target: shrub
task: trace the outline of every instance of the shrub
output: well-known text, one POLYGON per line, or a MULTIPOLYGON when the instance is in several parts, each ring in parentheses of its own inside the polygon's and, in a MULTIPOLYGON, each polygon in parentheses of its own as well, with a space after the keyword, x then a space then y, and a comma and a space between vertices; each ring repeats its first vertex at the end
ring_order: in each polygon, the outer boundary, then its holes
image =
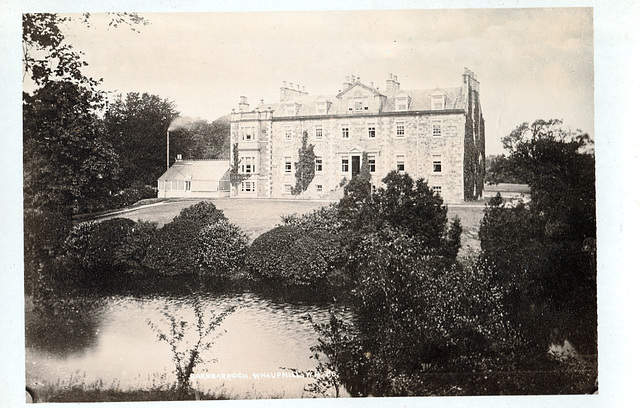
POLYGON ((214 224, 204 227, 199 233, 197 246, 199 263, 202 268, 204 273, 219 276, 226 276, 228 272, 236 270, 243 265, 248 246, 248 237, 240 228, 224 219, 222 219, 214 224))
POLYGON ((324 206, 318 209, 314 209, 313 212, 300 215, 294 214, 282 216, 282 225, 287 226, 294 226, 302 229, 306 231, 319 230, 323 230, 334 234, 338 234, 342 227, 342 223, 339 218, 338 209, 335 203, 333 203, 327 206, 324 206))
POLYGON ((116 251, 115 256, 118 263, 129 269, 138 269, 143 267, 143 262, 148 250, 153 242, 157 231, 157 223, 139 220, 132 228, 130 232, 116 251))
POLYGON ((279 226, 259 236, 253 243, 249 249, 246 260, 247 269, 258 278, 287 286, 306 286, 321 283, 328 273, 335 269, 340 246, 332 234, 322 230, 309 231, 293 226, 279 226))
POLYGON ((86 284, 93 278, 106 278, 109 273, 120 271, 127 265, 123 265, 117 255, 128 235, 134 228, 135 224, 132 220, 121 218, 115 218, 99 222, 82 223, 74 227, 65 241, 64 247, 70 268, 79 268, 86 284))
POLYGON ((201 252, 198 247, 201 243, 200 235, 202 230, 221 221, 228 221, 222 211, 216 208, 213 203, 203 201, 184 209, 170 222, 157 231, 150 243, 150 247, 142 263, 144 267, 153 269, 163 274, 170 275, 199 273, 201 268, 200 257, 201 252))
POLYGON ((143 267, 151 269, 161 274, 166 275, 188 274, 197 273, 199 268, 197 260, 197 249, 199 229, 195 223, 183 220, 176 220, 177 216, 172 222, 166 224, 153 235, 148 249, 142 263, 143 267))
POLYGON ((126 207, 144 199, 153 198, 157 197, 157 193, 156 189, 148 185, 146 185, 140 182, 134 182, 131 186, 126 188, 113 197, 113 204, 108 207, 113 208, 119 208, 126 207))
MULTIPOLYGON (((483 264, 474 264, 465 268, 455 265, 444 268, 438 260, 418 253, 420 243, 401 231, 382 231, 382 239, 378 233, 365 236, 361 244, 359 284, 354 290, 355 318, 359 341, 352 354, 363 352, 370 357, 360 360, 357 371, 361 374, 346 386, 360 395, 370 393, 377 396, 412 395, 427 395, 433 392, 433 381, 424 379, 445 372, 457 372, 460 377, 455 380, 463 383, 466 373, 504 368, 495 362, 498 358, 501 364, 509 359, 510 353, 523 342, 521 335, 504 317, 506 313, 502 289, 493 278, 495 271, 483 264)), ((353 372, 353 367, 348 365, 345 369, 353 372)))
POLYGON ((213 203, 205 201, 202 201, 187 208, 182 209, 178 216, 174 217, 173 222, 189 221, 195 224, 199 229, 207 225, 213 224, 222 219, 227 220, 222 210, 217 209, 213 203))

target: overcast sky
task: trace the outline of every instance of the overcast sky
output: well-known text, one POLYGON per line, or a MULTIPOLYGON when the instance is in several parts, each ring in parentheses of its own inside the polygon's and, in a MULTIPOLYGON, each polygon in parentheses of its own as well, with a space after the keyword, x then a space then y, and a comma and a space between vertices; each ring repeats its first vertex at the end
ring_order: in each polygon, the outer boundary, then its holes
POLYGON ((564 119, 566 125, 594 135, 594 45, 592 8, 539 8, 532 9, 385 10, 205 13, 139 13, 151 24, 139 27, 139 34, 124 27, 108 28, 108 15, 93 13, 91 28, 79 23, 67 23, 65 30, 68 41, 85 53, 86 75, 104 79, 103 89, 123 93, 134 91, 152 93, 174 101, 182 115, 212 120, 227 114, 236 107, 240 95, 247 96, 252 107, 261 100, 277 103, 282 80, 304 86, 310 94, 337 94, 346 75, 360 76, 363 83, 384 87, 389 73, 397 75, 403 89, 410 90, 460 86, 465 66, 475 72, 480 82, 480 96, 486 123, 487 151, 493 154, 501 150, 500 139, 522 122, 554 118, 564 119))

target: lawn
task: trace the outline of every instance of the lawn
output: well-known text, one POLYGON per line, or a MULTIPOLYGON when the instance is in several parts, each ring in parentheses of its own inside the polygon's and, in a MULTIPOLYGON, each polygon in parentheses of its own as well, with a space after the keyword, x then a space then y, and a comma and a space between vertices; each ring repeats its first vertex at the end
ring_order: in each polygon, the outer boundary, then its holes
MULTIPOLYGON (((148 206, 138 208, 116 215, 112 215, 106 218, 121 217, 136 220, 155 221, 160 226, 171 221, 182 209, 201 201, 205 200, 213 202, 217 208, 221 209, 230 221, 236 224, 248 234, 251 240, 279 224, 283 215, 307 213, 328 204, 328 202, 303 200, 249 199, 227 198, 219 198, 215 199, 188 199, 176 201, 167 201, 148 206)), ((461 255, 469 254, 470 252, 479 250, 478 230, 483 214, 483 204, 469 204, 453 205, 449 207, 449 218, 456 216, 460 218, 463 226, 461 255)))

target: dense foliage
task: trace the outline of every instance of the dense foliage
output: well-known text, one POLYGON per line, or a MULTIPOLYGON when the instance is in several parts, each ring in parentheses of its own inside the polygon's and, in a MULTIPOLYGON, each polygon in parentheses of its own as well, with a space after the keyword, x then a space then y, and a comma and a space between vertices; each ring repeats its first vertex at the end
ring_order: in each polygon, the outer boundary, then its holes
POLYGON ((69 217, 107 196, 114 187, 120 172, 119 162, 113 148, 104 138, 104 129, 95 111, 99 98, 94 91, 71 82, 49 82, 32 95, 25 95, 23 106, 24 180, 25 207, 57 212, 69 217))
POLYGON ((171 160, 177 154, 181 154, 184 159, 228 159, 230 151, 230 126, 228 118, 223 117, 211 122, 204 120, 197 120, 189 121, 180 126, 173 123, 170 134, 170 152, 173 152, 171 160))
POLYGON ((123 271, 127 266, 122 264, 118 255, 127 237, 135 227, 135 222, 127 219, 119 218, 114 218, 100 222, 92 222, 80 224, 74 227, 67 238, 64 245, 66 256, 66 263, 65 267, 71 274, 75 273, 81 284, 99 283, 107 280, 115 273, 123 271))
POLYGON ((143 262, 144 266, 165 275, 189 274, 198 273, 200 269, 199 256, 199 247, 200 233, 203 228, 226 219, 222 211, 217 209, 213 203, 203 201, 182 210, 178 216, 157 231, 143 262))
POLYGON ((241 172, 240 163, 240 158, 238 148, 238 143, 234 143, 232 147, 232 154, 230 170, 229 172, 230 176, 230 183, 235 189, 239 186, 241 182, 247 179, 252 175, 246 174, 241 172))
POLYGON ((219 209, 209 202, 202 202, 184 209, 170 222, 158 229, 156 223, 116 218, 98 222, 81 223, 74 227, 64 242, 65 256, 61 258, 61 263, 56 265, 58 272, 63 274, 68 283, 91 286, 95 283, 115 282, 124 272, 132 272, 150 275, 158 274, 168 276, 186 274, 193 274, 223 278, 232 278, 244 261, 248 238, 236 225, 230 223, 219 209))
POLYGON ((339 244, 333 235, 323 230, 307 230, 294 226, 279 226, 261 235, 254 241, 249 249, 246 260, 247 269, 255 276, 271 283, 287 286, 327 285, 326 277, 337 267, 334 263, 340 249, 339 244))
POLYGON ((121 244, 116 250, 116 259, 118 263, 124 266, 129 270, 142 270, 144 260, 151 245, 154 242, 157 231, 157 223, 139 220, 124 239, 121 244))
MULTIPOLYGON (((460 246, 461 224, 456 218, 449 227, 446 208, 440 196, 433 191, 423 179, 415 181, 407 174, 391 172, 382 181, 386 186, 376 188, 367 196, 366 181, 354 179, 351 181, 357 181, 357 188, 350 183, 345 188, 345 196, 338 206, 345 228, 351 232, 352 242, 357 243, 361 234, 375 234, 389 229, 398 234, 406 234, 419 242, 421 252, 442 258, 445 262, 454 262, 460 246)), ((392 233, 387 238, 392 238, 392 233)))
POLYGON ((248 246, 248 236, 237 226, 224 219, 221 219, 214 223, 204 226, 199 232, 197 248, 199 264, 203 274, 221 277, 228 277, 230 272, 235 272, 243 265, 248 246))
POLYGON ((122 185, 126 186, 136 182, 148 185, 155 185, 156 181, 166 169, 166 144, 167 130, 172 121, 180 115, 175 107, 175 103, 152 94, 131 92, 124 96, 120 95, 115 101, 109 104, 105 114, 105 123, 107 139, 117 153, 123 170, 123 181, 122 185))
POLYGON ((302 146, 298 150, 298 162, 295 163, 295 176, 296 182, 292 190, 292 195, 299 195, 306 191, 311 182, 315 176, 315 159, 314 144, 308 144, 308 135, 307 131, 304 131, 302 137, 302 146))
POLYGON ((480 231, 482 256, 497 267, 499 279, 510 282, 507 292, 510 304, 510 318, 526 328, 538 349, 547 347, 552 332, 569 340, 584 354, 596 353, 596 314, 595 237, 596 231, 595 208, 595 164, 587 136, 574 134, 561 128, 561 121, 553 120, 521 125, 504 140, 505 148, 511 153, 505 160, 505 168, 517 174, 531 186, 531 202, 508 208, 500 197, 493 199, 486 208, 480 231))

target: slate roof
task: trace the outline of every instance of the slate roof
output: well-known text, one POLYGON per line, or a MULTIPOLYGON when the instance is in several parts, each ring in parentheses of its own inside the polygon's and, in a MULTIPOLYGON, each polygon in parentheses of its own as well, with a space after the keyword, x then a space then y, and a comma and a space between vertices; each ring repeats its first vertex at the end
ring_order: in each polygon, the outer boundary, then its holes
POLYGON ((230 167, 230 162, 227 160, 181 160, 176 162, 158 179, 163 180, 171 180, 212 181, 217 181, 221 180, 230 167))
MULTIPOLYGON (((263 103, 259 104, 256 108, 258 111, 263 112, 269 109, 273 110, 274 117, 290 117, 286 113, 286 102, 293 100, 298 106, 298 111, 296 116, 315 116, 315 103, 322 99, 327 100, 329 107, 327 114, 332 115, 338 114, 339 101, 338 97, 354 87, 359 85, 366 89, 383 96, 384 100, 381 113, 396 112, 395 107, 395 100, 398 95, 405 94, 409 96, 410 102, 408 112, 416 111, 431 110, 431 96, 440 93, 445 95, 445 109, 463 110, 466 108, 463 87, 446 88, 442 89, 440 88, 425 90, 411 90, 407 91, 400 89, 390 95, 386 95, 377 90, 359 82, 356 82, 347 89, 336 95, 307 95, 292 97, 285 102, 263 103)), ((378 112, 370 110, 369 114, 377 114, 378 112)))

